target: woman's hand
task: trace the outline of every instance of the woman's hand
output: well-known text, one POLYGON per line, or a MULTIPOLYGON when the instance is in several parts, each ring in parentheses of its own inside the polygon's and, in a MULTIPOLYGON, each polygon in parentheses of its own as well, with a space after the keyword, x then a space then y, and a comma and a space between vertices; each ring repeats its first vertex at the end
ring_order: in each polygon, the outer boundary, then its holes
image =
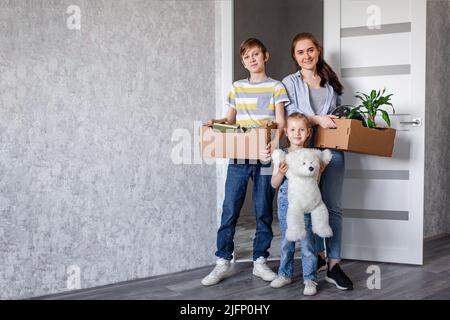
POLYGON ((323 172, 324 172, 327 165, 328 164, 323 163, 325 162, 320 162, 320 165, 319 174, 317 178, 317 182, 320 183, 321 176, 323 172))
POLYGON ((313 123, 318 125, 323 128, 337 128, 337 126, 335 122, 332 120, 338 118, 337 116, 333 115, 320 115, 311 117, 313 119, 311 119, 313 123))
POLYGON ((320 162, 320 171, 319 171, 321 175, 323 173, 327 165, 328 164, 323 163, 325 162, 320 162))
POLYGON ((284 175, 285 175, 288 169, 288 165, 284 162, 280 162, 278 167, 278 171, 284 175))

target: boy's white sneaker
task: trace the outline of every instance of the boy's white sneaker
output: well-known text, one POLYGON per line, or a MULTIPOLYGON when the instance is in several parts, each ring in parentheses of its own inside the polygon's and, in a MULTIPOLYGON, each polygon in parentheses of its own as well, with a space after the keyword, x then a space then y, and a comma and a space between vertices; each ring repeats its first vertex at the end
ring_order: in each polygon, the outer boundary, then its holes
POLYGON ((260 256, 256 261, 254 261, 253 275, 254 275, 261 278, 265 281, 273 281, 276 277, 277 279, 277 274, 274 272, 267 266, 265 257, 260 256))
POLYGON ((271 287, 274 288, 280 288, 292 283, 292 278, 288 278, 283 276, 279 276, 273 280, 270 284, 271 287))
POLYGON ((202 285, 207 286, 214 285, 218 283, 229 275, 229 271, 231 266, 229 261, 225 259, 221 258, 217 258, 216 265, 210 274, 209 274, 201 280, 202 285))
POLYGON ((304 283, 305 287, 304 288, 303 295, 307 296, 311 296, 316 294, 317 292, 317 288, 316 290, 317 283, 311 280, 305 280, 304 283))

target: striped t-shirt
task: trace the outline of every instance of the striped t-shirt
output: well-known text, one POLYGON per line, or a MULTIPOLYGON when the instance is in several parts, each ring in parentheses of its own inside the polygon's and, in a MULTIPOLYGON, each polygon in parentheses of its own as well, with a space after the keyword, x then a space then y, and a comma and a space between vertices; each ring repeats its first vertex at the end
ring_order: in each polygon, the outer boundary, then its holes
POLYGON ((236 109, 236 123, 244 127, 259 127, 270 121, 275 121, 275 105, 282 102, 290 102, 284 85, 279 81, 269 78, 267 80, 257 83, 250 83, 248 79, 245 79, 234 82, 227 98, 227 105, 232 108, 236 109))

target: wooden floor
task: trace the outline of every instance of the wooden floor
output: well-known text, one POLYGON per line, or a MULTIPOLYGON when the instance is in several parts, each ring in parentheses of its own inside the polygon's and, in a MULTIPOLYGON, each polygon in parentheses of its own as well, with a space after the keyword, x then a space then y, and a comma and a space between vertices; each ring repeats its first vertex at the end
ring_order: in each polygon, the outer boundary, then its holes
MULTIPOLYGON (((36 299, 112 299, 189 300, 237 299, 242 300, 262 299, 269 300, 289 300, 310 299, 314 300, 327 299, 450 299, 450 235, 426 242, 424 248, 424 266, 419 266, 353 261, 347 261, 342 264, 343 269, 351 278, 355 284, 355 289, 351 291, 340 291, 323 280, 324 273, 320 273, 318 293, 315 297, 305 297, 301 294, 303 287, 299 273, 296 274, 295 281, 290 285, 280 289, 271 289, 269 284, 252 275, 252 262, 238 262, 233 265, 233 275, 216 286, 204 287, 200 284, 200 280, 210 271, 212 267, 206 267, 188 271, 102 287, 57 295, 42 297, 36 299), (369 290, 366 285, 367 280, 370 275, 366 273, 367 267, 374 264, 381 268, 381 289, 369 290)), ((278 265, 278 261, 269 261, 270 266, 275 270, 278 265)), ((299 269, 300 261, 295 265, 299 269)))

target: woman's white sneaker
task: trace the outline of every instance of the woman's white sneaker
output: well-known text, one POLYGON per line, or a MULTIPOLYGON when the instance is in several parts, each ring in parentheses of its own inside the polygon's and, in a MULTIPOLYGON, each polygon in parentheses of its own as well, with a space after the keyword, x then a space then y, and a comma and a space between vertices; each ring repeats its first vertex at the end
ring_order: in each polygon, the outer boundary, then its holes
POLYGON ((265 257, 260 256, 256 261, 254 261, 253 275, 254 275, 261 278, 265 281, 273 281, 276 277, 277 279, 277 274, 274 272, 267 266, 265 257))
POLYGON ((218 258, 216 262, 216 265, 210 274, 209 274, 201 280, 202 285, 207 286, 214 285, 218 283, 229 275, 230 263, 231 262, 227 260, 222 258, 218 258))
POLYGON ((273 288, 280 288, 292 283, 292 278, 282 277, 284 276, 279 276, 271 282, 270 285, 273 288))
POLYGON ((317 283, 311 280, 305 280, 304 283, 305 287, 304 288, 303 295, 310 296, 315 295, 317 292, 317 287, 316 289, 317 283))

